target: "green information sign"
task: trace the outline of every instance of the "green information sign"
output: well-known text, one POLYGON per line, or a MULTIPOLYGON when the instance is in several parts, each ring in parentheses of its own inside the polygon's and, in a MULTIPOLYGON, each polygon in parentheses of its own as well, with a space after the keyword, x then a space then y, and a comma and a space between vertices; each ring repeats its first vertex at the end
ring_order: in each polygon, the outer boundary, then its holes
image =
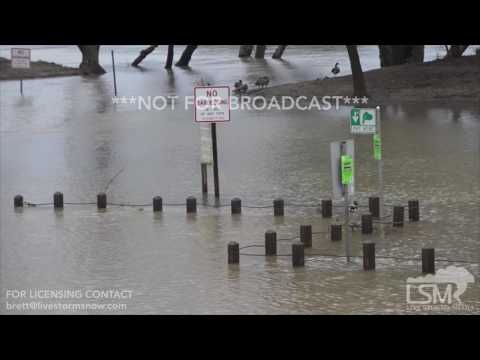
POLYGON ((341 166, 342 184, 347 185, 351 183, 352 183, 353 177, 353 160, 351 156, 346 155, 342 155, 341 158, 341 166))
POLYGON ((377 160, 381 160, 382 158, 382 149, 381 138, 379 134, 374 134, 373 136, 374 154, 374 159, 377 160))
POLYGON ((371 134, 375 133, 376 129, 376 109, 372 108, 352 108, 350 116, 350 128, 352 134, 371 134))

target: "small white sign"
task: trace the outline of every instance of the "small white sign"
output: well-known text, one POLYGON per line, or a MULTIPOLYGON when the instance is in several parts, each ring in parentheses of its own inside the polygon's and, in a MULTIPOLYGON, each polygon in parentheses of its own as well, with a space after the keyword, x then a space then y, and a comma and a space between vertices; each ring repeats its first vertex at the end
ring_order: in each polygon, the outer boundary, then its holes
POLYGON ((26 48, 12 48, 11 51, 11 64, 12 68, 25 69, 30 69, 31 50, 26 48))
POLYGON ((226 86, 210 87, 212 86, 205 87, 195 87, 194 91, 195 113, 195 122, 225 122, 230 121, 230 88, 226 86))

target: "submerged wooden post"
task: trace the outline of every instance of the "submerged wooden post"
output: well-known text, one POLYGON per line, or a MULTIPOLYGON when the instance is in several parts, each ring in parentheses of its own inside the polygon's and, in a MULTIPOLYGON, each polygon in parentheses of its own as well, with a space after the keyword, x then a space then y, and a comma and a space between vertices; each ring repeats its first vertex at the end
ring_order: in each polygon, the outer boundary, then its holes
POLYGON ((273 202, 274 212, 274 216, 284 216, 284 200, 282 199, 275 199, 273 202))
POLYGON ((341 241, 342 239, 342 225, 340 224, 332 224, 330 227, 331 241, 341 241))
POLYGON ((300 228, 300 240, 304 245, 307 249, 308 248, 312 247, 312 226, 310 225, 301 225, 300 228))
POLYGON ((420 220, 419 207, 419 201, 417 200, 412 200, 408 201, 408 209, 409 221, 414 222, 416 222, 420 220))
POLYGON ((332 207, 333 207, 331 199, 325 199, 327 200, 322 200, 321 203, 322 217, 325 218, 331 218, 332 216, 332 207))
POLYGON ((59 192, 55 192, 53 196, 54 209, 63 209, 64 206, 63 193, 59 192))
POLYGON ((434 248, 422 248, 422 272, 425 274, 435 274, 435 252, 434 248))
POLYGON ((366 270, 375 270, 375 243, 371 242, 373 243, 364 243, 363 246, 363 269, 366 270))
POLYGON ((304 266, 304 244, 300 242, 296 242, 292 244, 292 263, 293 267, 300 267, 304 266))
POLYGON ((373 218, 378 219, 379 219, 380 209, 380 198, 378 197, 369 197, 369 211, 373 218))
POLYGON ((99 193, 97 196, 97 208, 100 209, 106 209, 107 205, 107 195, 104 193, 99 193))
POLYGON ((163 201, 162 197, 158 196, 157 196, 153 198, 153 212, 162 212, 163 210, 163 201))
POLYGON ((14 198, 14 206, 15 208, 19 207, 23 207, 24 204, 23 197, 22 195, 16 195, 14 198))
POLYGON ((277 234, 276 232, 272 230, 268 230, 265 234, 265 252, 266 256, 272 256, 277 254, 277 234))
POLYGON ((371 234, 373 231, 373 219, 371 214, 365 214, 361 216, 361 226, 362 234, 371 234))
POLYGON ((241 214, 242 207, 241 203, 241 199, 239 198, 233 198, 231 201, 231 213, 234 214, 241 214))
POLYGON ((393 209, 393 226, 396 227, 403 227, 404 223, 404 207, 402 206, 394 206, 393 209))
POLYGON ((239 260, 240 256, 239 251, 239 244, 236 242, 229 242, 228 245, 228 264, 239 264, 239 260))
POLYGON ((192 196, 191 196, 186 199, 186 209, 187 213, 196 213, 197 211, 197 205, 196 198, 192 196))

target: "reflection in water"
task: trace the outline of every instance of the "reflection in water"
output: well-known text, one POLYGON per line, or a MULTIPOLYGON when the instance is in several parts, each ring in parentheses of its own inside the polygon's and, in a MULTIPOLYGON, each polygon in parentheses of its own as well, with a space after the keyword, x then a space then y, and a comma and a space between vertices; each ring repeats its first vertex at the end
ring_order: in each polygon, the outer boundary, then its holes
MULTIPOLYGON (((216 202, 212 194, 202 199, 198 128, 193 122, 193 110, 138 111, 135 105, 119 104, 116 108, 109 106, 113 90, 110 73, 97 79, 65 78, 28 81, 29 96, 19 100, 17 83, 2 82, 0 163, 2 177, 0 220, 1 271, 3 288, 130 288, 134 294, 126 312, 137 313, 405 313, 405 278, 419 275, 420 263, 377 259, 377 272, 364 273, 359 259, 346 266, 345 259, 307 256, 305 269, 292 269, 290 257, 241 256, 239 267, 226 266, 226 243, 236 240, 240 245, 263 244, 266 229, 276 229, 279 239, 297 236, 300 224, 311 223, 315 231, 326 232, 331 220, 322 218, 316 208, 286 207, 285 218, 273 218, 272 209, 247 208, 248 205, 270 205, 277 196, 291 203, 318 203, 331 192, 328 143, 351 137, 346 124, 350 108, 333 111, 242 111, 232 113, 232 122, 218 126, 221 201, 216 202), (54 213, 49 206, 12 210, 12 197, 18 193, 31 202, 48 201, 54 191, 63 191, 66 202, 84 201, 95 202, 97 195, 121 169, 125 169, 108 186, 108 201, 148 204, 142 208, 112 207, 101 213, 95 207, 66 205, 62 213, 54 213), (154 215, 149 204, 153 196, 162 196, 165 204, 180 204, 191 194, 198 199, 198 214, 188 217, 183 206, 164 206, 164 213, 154 215), (242 199, 242 216, 231 216, 229 203, 236 195, 242 199), (227 205, 218 208, 203 205, 227 205)), ((436 107, 393 104, 383 109, 382 124, 385 168, 386 202, 406 204, 409 199, 420 199, 422 222, 401 228, 379 227, 370 238, 354 232, 352 250, 360 256, 363 241, 375 240, 378 254, 401 257, 418 257, 422 246, 434 246, 439 257, 479 261, 479 187, 480 112, 477 106, 436 107)), ((117 76, 120 96, 172 94, 192 96, 194 83, 202 77, 217 84, 232 84, 239 79, 255 81, 258 76, 269 75, 274 83, 311 79, 328 73, 335 62, 347 61, 344 49, 331 46, 322 54, 316 47, 308 53, 300 48, 288 47, 285 61, 238 59, 234 48, 199 48, 192 59, 192 69, 163 70, 163 52, 144 60, 145 73, 129 67, 118 67, 117 76)), ((377 189, 376 166, 371 153, 371 137, 355 137, 357 198, 363 205, 377 189)), ((316 234, 311 252, 344 254, 344 242, 331 242, 327 234, 316 234)), ((467 289, 461 300, 480 308, 478 282, 467 289)), ((362 61, 368 69, 377 65, 377 51, 364 50, 362 61)), ((136 47, 117 54, 122 63, 139 53, 136 47)), ((289 254, 290 241, 278 242, 279 253, 289 254)), ((476 278, 480 277, 478 265, 463 264, 476 278)), ((248 248, 249 253, 263 254, 264 248, 248 248)), ((209 169, 210 192, 214 186, 209 169)))

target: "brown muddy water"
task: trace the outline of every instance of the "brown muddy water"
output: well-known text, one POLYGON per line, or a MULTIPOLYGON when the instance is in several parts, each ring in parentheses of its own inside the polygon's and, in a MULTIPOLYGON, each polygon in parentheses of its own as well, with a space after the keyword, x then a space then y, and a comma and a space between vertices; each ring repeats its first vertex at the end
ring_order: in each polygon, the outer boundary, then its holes
MULTIPOLYGON (((96 202, 96 194, 106 189, 111 203, 149 204, 153 196, 161 195, 165 203, 182 204, 187 196, 196 196, 200 204, 216 204, 211 195, 202 199, 200 176, 200 136, 191 110, 138 111, 134 104, 112 104, 113 90, 111 72, 97 79, 75 77, 24 81, 24 98, 19 96, 18 81, 0 82, 0 167, 1 171, 0 260, 1 313, 73 313, 60 310, 9 310, 6 306, 25 302, 127 304, 125 309, 100 313, 168 314, 394 314, 415 313, 406 302, 406 279, 422 275, 419 260, 378 259, 375 272, 363 272, 360 257, 347 264, 344 258, 315 256, 308 253, 344 255, 344 241, 332 243, 326 234, 330 220, 323 219, 317 208, 287 206, 284 219, 274 218, 271 209, 244 208, 241 216, 231 217, 229 207, 199 207, 197 216, 187 216, 183 206, 165 206, 163 214, 153 214, 151 207, 111 207, 99 213, 94 205, 65 205, 63 212, 55 212, 51 206, 25 207, 21 212, 13 209, 13 195, 20 194, 31 203, 51 202, 53 192, 62 190, 66 202, 96 202), (227 242, 236 240, 240 245, 263 244, 265 230, 276 229, 279 238, 295 237, 301 224, 313 224, 313 249, 306 251, 306 267, 293 269, 289 256, 270 257, 241 255, 239 267, 226 265, 227 242), (35 290, 79 290, 84 298, 64 300, 35 298, 35 290), (85 298, 92 289, 123 289, 131 292, 129 299, 85 298), (11 296, 13 290, 25 290, 28 296, 20 300, 11 296)), ((437 270, 451 265, 464 268, 476 278, 461 297, 468 309, 425 311, 421 313, 480 313, 480 225, 479 196, 480 106, 453 104, 433 107, 421 104, 403 106, 391 105, 382 110, 386 204, 406 204, 409 199, 420 199, 422 221, 399 228, 377 224, 373 235, 361 235, 358 229, 352 233, 353 253, 361 256, 363 241, 376 241, 377 256, 419 258, 422 247, 435 247, 437 259, 463 260, 469 263, 437 262, 437 270)), ((331 195, 329 142, 351 138, 347 124, 350 108, 344 106, 337 111, 234 111, 231 123, 218 125, 221 204, 227 204, 238 195, 245 205, 270 205, 274 198, 283 197, 287 203, 315 205, 331 195)), ((127 96, 152 95, 191 95, 193 84, 202 77, 215 84, 230 85, 239 78, 252 82, 257 76, 270 75, 273 84, 325 76, 336 61, 348 70, 348 57, 342 47, 287 47, 284 61, 264 60, 239 61, 236 46, 200 47, 188 69, 163 70, 164 49, 145 60, 143 71, 126 66, 142 47, 116 47, 119 94, 127 96)), ((377 188, 376 165, 372 157, 370 137, 356 136, 356 197, 363 206, 377 188)), ((69 65, 79 61, 79 52, 73 47, 34 50, 32 56, 69 65)), ((378 67, 378 54, 374 47, 363 47, 360 52, 365 69, 378 67)), ((280 241, 278 252, 284 256, 290 253, 290 241, 280 241)), ((108 72, 109 47, 103 48, 102 59, 108 72)), ((262 254, 264 249, 251 247, 241 253, 262 254)), ((431 47, 427 56, 435 56, 436 48, 431 47)), ((99 313, 91 309, 79 313, 99 313)))

